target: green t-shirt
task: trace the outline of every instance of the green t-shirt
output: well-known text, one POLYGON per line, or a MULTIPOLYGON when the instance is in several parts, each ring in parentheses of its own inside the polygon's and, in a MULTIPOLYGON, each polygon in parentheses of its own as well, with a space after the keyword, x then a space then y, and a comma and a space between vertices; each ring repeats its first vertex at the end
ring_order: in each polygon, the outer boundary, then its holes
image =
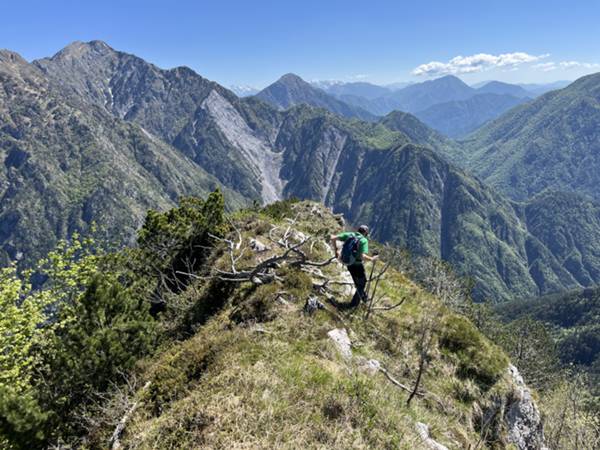
POLYGON ((344 241, 353 236, 359 237, 359 249, 356 261, 354 264, 358 264, 362 263, 362 255, 367 254, 369 250, 368 247, 368 239, 360 233, 356 232, 344 232, 337 236, 339 240, 344 241))

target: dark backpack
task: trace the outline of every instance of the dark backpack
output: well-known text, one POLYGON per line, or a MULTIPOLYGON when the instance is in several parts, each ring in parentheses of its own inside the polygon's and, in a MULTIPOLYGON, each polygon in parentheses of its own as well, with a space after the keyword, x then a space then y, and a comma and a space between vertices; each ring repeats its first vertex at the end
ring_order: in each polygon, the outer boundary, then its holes
POLYGON ((360 237, 354 235, 347 238, 344 242, 341 253, 341 259, 342 263, 348 266, 356 263, 359 255, 360 237))

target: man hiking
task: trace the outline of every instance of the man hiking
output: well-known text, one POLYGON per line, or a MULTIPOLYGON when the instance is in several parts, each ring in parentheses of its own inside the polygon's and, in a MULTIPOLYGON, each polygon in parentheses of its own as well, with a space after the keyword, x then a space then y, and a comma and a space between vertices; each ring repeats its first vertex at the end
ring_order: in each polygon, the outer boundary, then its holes
POLYGON ((331 235, 331 243, 335 251, 336 257, 342 261, 348 268, 354 282, 356 290, 351 302, 347 307, 355 307, 359 305, 361 300, 367 302, 367 296, 365 289, 367 283, 367 279, 363 263, 363 259, 369 261, 375 261, 379 255, 369 256, 368 242, 369 228, 365 225, 361 225, 356 232, 344 232, 338 235, 331 235), (337 241, 342 241, 344 244, 340 253, 337 246, 337 241))

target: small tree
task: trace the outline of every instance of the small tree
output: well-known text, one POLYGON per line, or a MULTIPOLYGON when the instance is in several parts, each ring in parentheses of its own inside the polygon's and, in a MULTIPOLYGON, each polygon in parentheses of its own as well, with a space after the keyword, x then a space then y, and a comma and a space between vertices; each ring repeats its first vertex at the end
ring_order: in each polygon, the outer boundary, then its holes
POLYGON ((554 382, 558 375, 559 361, 555 344, 544 324, 529 317, 523 317, 502 328, 497 328, 495 339, 509 354, 513 363, 518 367, 528 384, 538 389, 548 388, 554 382))
POLYGON ((214 244, 210 236, 222 236, 229 230, 224 211, 224 198, 218 190, 209 195, 206 200, 190 197, 180 199, 179 207, 165 212, 149 211, 144 224, 138 235, 139 252, 138 253, 137 270, 144 275, 157 280, 152 301, 157 305, 162 305, 160 309, 166 305, 165 293, 180 292, 190 283, 190 276, 185 274, 194 273, 202 267, 214 244))
POLYGON ((46 418, 35 399, 32 383, 35 368, 39 361, 39 355, 33 350, 42 342, 44 333, 42 326, 46 319, 45 310, 52 301, 52 297, 46 292, 33 292, 30 284, 18 278, 14 266, 0 270, 0 441, 10 442, 14 440, 28 442, 24 437, 31 433, 36 434, 35 427, 46 418))
POLYGON ((437 258, 429 257, 423 257, 416 260, 413 270, 414 275, 424 288, 442 301, 442 303, 454 311, 463 314, 468 314, 472 305, 470 294, 472 287, 468 280, 457 275, 450 264, 437 258))
POLYGON ((430 354, 435 345, 434 337, 436 331, 439 331, 440 321, 440 315, 438 311, 432 311, 423 314, 419 323, 418 330, 417 351, 419 355, 419 360, 416 379, 415 380, 413 388, 407 400, 407 406, 409 406, 412 400, 418 393, 430 359, 430 354))
POLYGON ((582 374, 567 374, 560 382, 542 396, 541 402, 545 420, 545 435, 548 446, 554 449, 595 449, 600 447, 600 407, 587 388, 587 381, 582 374))

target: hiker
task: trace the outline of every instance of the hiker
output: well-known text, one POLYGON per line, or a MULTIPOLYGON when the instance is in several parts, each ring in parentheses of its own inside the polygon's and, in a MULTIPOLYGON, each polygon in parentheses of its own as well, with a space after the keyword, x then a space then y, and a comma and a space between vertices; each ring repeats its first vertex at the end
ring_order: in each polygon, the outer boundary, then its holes
POLYGON ((365 225, 361 225, 356 232, 344 232, 338 235, 331 235, 331 242, 336 254, 336 258, 340 259, 348 268, 354 282, 356 290, 349 307, 355 307, 359 305, 361 300, 367 302, 367 295, 365 291, 367 280, 365 269, 363 263, 363 259, 369 261, 375 261, 379 255, 369 256, 368 242, 369 228, 365 225), (344 244, 340 255, 337 245, 337 241, 342 241, 344 244))

